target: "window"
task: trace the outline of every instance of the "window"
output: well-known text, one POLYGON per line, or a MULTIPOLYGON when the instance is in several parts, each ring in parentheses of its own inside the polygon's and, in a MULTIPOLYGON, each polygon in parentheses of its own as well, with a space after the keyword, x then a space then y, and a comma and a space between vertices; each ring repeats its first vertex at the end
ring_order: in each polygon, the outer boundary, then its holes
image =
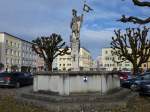
POLYGON ((142 77, 144 78, 142 79, 146 80, 150 80, 150 74, 148 74, 142 77))
POLYGON ((17 50, 15 55, 17 56, 17 50))
POLYGON ((17 56, 16 53, 16 51, 14 51, 14 55, 17 56))
POLYGON ((67 66, 71 66, 71 64, 67 64, 67 66))
POLYGON ((5 52, 5 54, 8 54, 8 49, 6 49, 5 52))
POLYGON ((119 58, 118 56, 118 60, 121 60, 120 56, 119 58))
POLYGON ((112 57, 112 61, 114 61, 114 57, 112 57))
POLYGON ((18 51, 18 56, 20 56, 20 53, 18 51))
POLYGON ((6 40, 6 45, 8 45, 8 40, 6 40))
POLYGON ((129 64, 125 64, 125 66, 131 66, 129 64))
POLYGON ((119 64, 119 66, 122 66, 122 64, 119 64))
POLYGON ((105 54, 109 53, 107 52, 109 51, 105 51, 105 54))
POLYGON ((11 48, 11 55, 13 55, 13 50, 11 48))
POLYGON ((13 42, 11 40, 10 45, 13 46, 13 42))
POLYGON ((16 47, 16 43, 14 43, 15 48, 16 47))
POLYGON ((6 64, 9 64, 9 58, 6 58, 6 64))
POLYGON ((67 60, 71 60, 71 58, 67 58, 67 60))
POLYGON ((13 64, 13 59, 11 59, 11 64, 13 64))
POLYGON ((111 49, 111 54, 114 55, 113 51, 111 49))
POLYGON ((20 60, 18 60, 18 64, 20 64, 20 60))

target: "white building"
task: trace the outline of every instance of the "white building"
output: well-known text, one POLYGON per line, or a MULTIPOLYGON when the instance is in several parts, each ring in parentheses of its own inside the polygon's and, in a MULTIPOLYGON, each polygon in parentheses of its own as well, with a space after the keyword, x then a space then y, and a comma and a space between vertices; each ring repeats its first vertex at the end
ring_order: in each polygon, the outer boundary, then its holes
POLYGON ((17 65, 18 66, 18 70, 21 71, 23 68, 23 72, 24 70, 29 71, 34 68, 36 67, 36 57, 37 55, 32 50, 32 43, 17 37, 12 35, 5 32, 1 32, 0 35, 0 63, 1 61, 4 65, 5 70, 11 71, 11 67, 14 65, 17 65))
POLYGON ((21 70, 24 71, 34 71, 36 68, 36 63, 37 57, 36 53, 32 50, 32 43, 24 40, 22 40, 21 43, 21 70))
POLYGON ((12 66, 15 65, 16 65, 20 68, 18 68, 20 71, 21 67, 21 39, 18 38, 7 33, 3 32, 1 32, 0 35, 0 40, 1 48, 0 52, 1 50, 0 55, 1 55, 0 58, 1 56, 0 60, 2 64, 3 62, 4 66, 5 70, 6 70, 10 71, 12 66))
POLYGON ((104 70, 102 59, 102 56, 98 56, 93 62, 93 70, 95 71, 99 71, 104 70))
POLYGON ((117 62, 123 60, 121 58, 115 55, 112 55, 112 50, 114 49, 110 48, 103 48, 102 51, 102 59, 103 69, 104 67, 106 71, 119 70, 131 70, 132 69, 132 65, 129 61, 125 61, 121 63, 117 63, 117 62))
MULTIPOLYGON (((58 56, 55 60, 54 58, 53 65, 53 69, 55 70, 66 71, 70 71, 72 68, 72 60, 71 62, 72 58, 70 53, 69 55, 66 54, 62 56, 58 56)), ((89 71, 92 66, 92 61, 90 52, 86 49, 84 48, 80 48, 80 51, 79 56, 80 54, 79 60, 79 64, 80 70, 87 71, 89 71)), ((69 48, 69 52, 71 52, 71 48, 69 48)))

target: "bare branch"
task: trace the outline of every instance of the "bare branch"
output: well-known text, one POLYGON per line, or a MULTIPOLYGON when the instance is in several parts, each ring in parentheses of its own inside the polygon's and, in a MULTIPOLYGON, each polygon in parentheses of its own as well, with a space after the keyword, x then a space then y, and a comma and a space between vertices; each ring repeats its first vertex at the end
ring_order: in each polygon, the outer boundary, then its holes
POLYGON ((143 6, 150 7, 150 2, 144 1, 143 2, 138 0, 132 0, 134 4, 135 5, 139 6, 143 6))
POLYGON ((138 68, 139 67, 149 59, 150 55, 150 40, 148 40, 147 36, 149 29, 149 28, 144 27, 142 30, 138 28, 137 29, 131 28, 127 28, 125 33, 123 34, 121 34, 120 30, 115 30, 115 34, 116 38, 114 37, 112 38, 111 47, 112 49, 113 47, 113 54, 119 56, 117 57, 126 58, 123 60, 121 60, 121 62, 127 60, 128 60, 133 64, 134 72, 135 73, 137 72, 138 68))
POLYGON ((52 63, 55 58, 59 55, 63 55, 68 54, 68 49, 67 45, 65 48, 65 42, 61 42, 63 41, 60 35, 53 33, 53 34, 47 37, 44 37, 38 38, 32 41, 33 43, 33 49, 39 56, 43 57, 45 62, 48 67, 48 71, 49 69, 51 72, 52 68, 52 63), (63 50, 60 50, 61 49, 63 50))
POLYGON ((127 17, 124 15, 122 15, 122 18, 117 21, 120 21, 124 23, 131 22, 135 24, 145 24, 150 23, 150 17, 149 17, 146 19, 141 19, 133 16, 127 17))

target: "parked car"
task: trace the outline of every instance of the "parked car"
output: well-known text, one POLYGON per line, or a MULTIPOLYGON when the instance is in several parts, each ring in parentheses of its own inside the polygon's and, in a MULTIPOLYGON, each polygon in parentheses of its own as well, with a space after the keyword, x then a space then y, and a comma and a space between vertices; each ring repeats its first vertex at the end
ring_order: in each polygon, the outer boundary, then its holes
POLYGON ((149 82, 140 84, 139 87, 139 95, 141 96, 145 95, 149 95, 150 97, 150 80, 149 82))
POLYGON ((125 78, 121 79, 120 77, 120 86, 126 88, 131 88, 131 84, 132 86, 134 82, 139 79, 142 75, 140 74, 133 75, 129 74, 128 77, 129 78, 125 78))
POLYGON ((31 73, 16 72, 10 72, 12 73, 5 72, 4 73, 0 73, 0 86, 7 86, 19 88, 20 86, 33 84, 33 75, 32 77, 31 73))
POLYGON ((119 72, 118 75, 119 73, 120 80, 126 80, 131 78, 131 72, 119 72))
POLYGON ((120 84, 121 87, 130 88, 130 81, 132 80, 132 76, 130 72, 119 72, 120 84))
MULTIPOLYGON (((149 86, 150 82, 150 72, 146 73, 145 73, 137 77, 133 82, 131 86, 131 90, 135 91, 139 91, 143 92, 146 91, 150 91, 150 90, 145 90, 146 88, 145 87, 149 86)), ((148 89, 148 88, 147 87, 147 89, 148 89)))

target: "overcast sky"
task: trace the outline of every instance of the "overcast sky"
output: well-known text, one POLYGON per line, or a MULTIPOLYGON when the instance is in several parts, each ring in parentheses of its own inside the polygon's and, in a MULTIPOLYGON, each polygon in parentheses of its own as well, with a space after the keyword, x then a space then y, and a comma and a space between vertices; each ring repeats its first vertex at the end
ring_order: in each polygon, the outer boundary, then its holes
MULTIPOLYGON (((69 46, 70 44, 69 40, 71 32, 70 25, 72 15, 72 8, 78 10, 78 15, 81 15, 82 10, 83 6, 83 0, 0 0, 0 32, 6 32, 19 37, 26 40, 30 41, 39 36, 47 36, 54 32, 60 34, 61 34, 62 38, 66 41, 69 46)), ((84 22, 81 31, 81 45, 88 49, 91 53, 93 58, 98 57, 96 56, 100 55, 101 48, 106 47, 110 47, 111 38, 114 34, 113 30, 118 28, 124 29, 127 27, 138 27, 138 25, 128 24, 122 23, 115 21, 120 18, 122 14, 138 16, 143 18, 149 16, 150 12, 148 8, 143 8, 134 6, 131 0, 123 0, 125 1, 119 0, 87 0, 87 2, 94 11, 86 14, 84 18, 84 22)))

